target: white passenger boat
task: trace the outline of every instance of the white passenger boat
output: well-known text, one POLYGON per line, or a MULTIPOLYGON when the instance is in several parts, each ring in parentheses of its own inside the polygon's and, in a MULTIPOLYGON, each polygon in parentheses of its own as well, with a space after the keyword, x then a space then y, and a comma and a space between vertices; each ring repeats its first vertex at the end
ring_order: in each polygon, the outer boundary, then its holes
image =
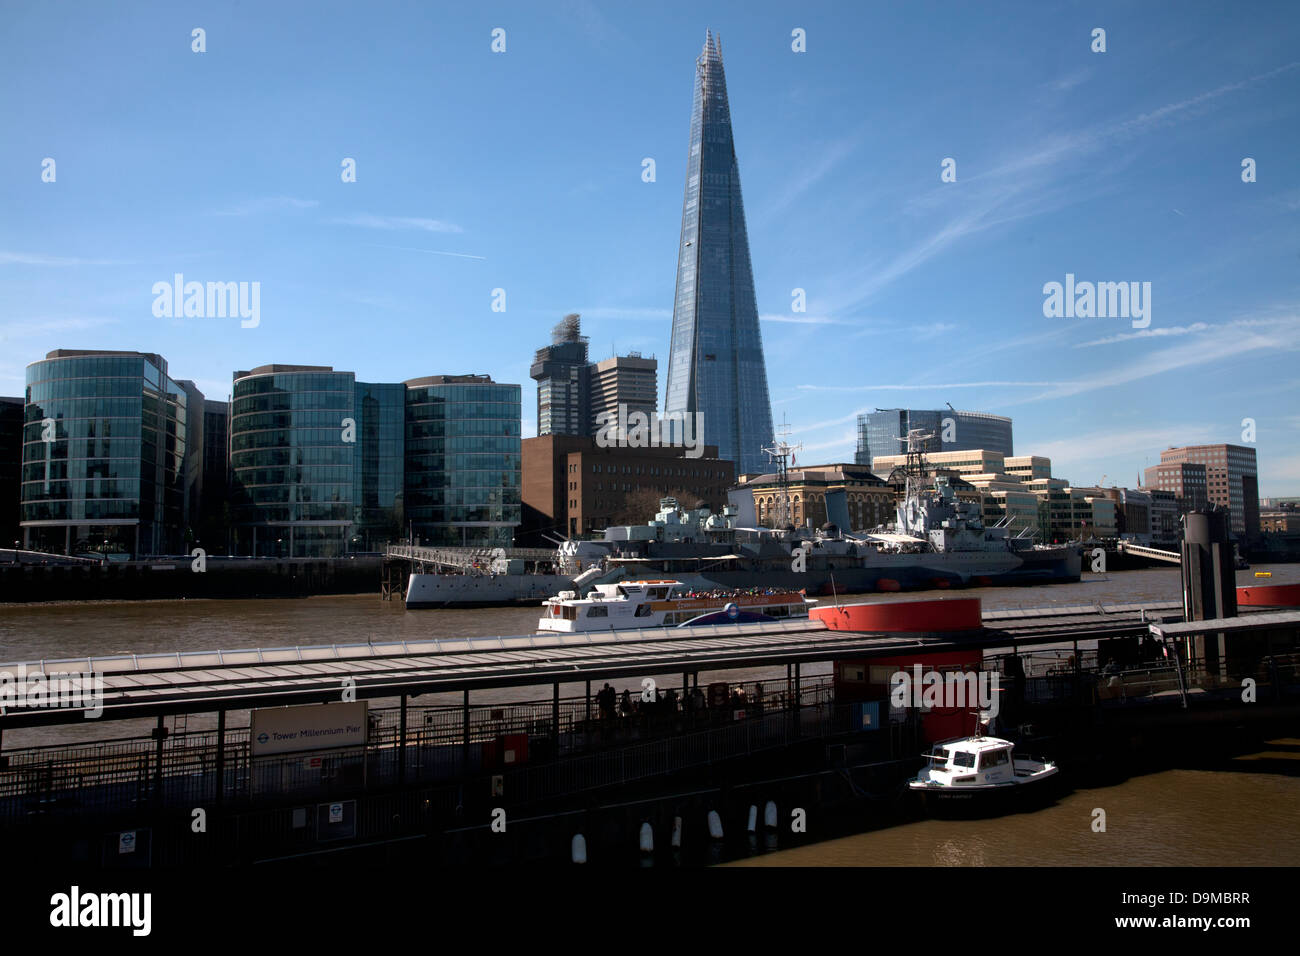
POLYGON ((1023 796, 1028 790, 1038 794, 1046 790, 1043 784, 1059 772, 1054 762, 1014 755, 1014 743, 1000 738, 976 735, 936 744, 926 756, 929 762, 908 785, 910 791, 920 796, 924 802, 961 802, 980 805, 1001 803, 1006 798, 1023 796))
POLYGON ((582 599, 574 591, 564 591, 543 603, 543 613, 538 626, 540 631, 571 633, 590 631, 675 626, 709 616, 707 623, 807 617, 809 607, 817 603, 800 592, 757 588, 742 590, 713 589, 697 590, 677 580, 631 580, 617 583, 597 585, 582 599))

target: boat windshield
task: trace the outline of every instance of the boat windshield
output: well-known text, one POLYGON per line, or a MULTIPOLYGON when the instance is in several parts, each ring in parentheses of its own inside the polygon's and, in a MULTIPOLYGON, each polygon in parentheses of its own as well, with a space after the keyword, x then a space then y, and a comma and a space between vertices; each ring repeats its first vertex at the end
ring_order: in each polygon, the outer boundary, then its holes
POLYGON ((953 756, 953 762, 956 767, 969 769, 975 767, 975 754, 961 751, 956 751, 953 756))

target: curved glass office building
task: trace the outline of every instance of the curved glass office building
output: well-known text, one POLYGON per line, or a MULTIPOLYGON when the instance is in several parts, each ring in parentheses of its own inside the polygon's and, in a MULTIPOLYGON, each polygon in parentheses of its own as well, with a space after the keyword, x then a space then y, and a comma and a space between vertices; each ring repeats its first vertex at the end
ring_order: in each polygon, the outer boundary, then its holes
POLYGON ((190 383, 171 380, 165 360, 153 353, 105 351, 56 350, 27 367, 24 421, 20 517, 25 547, 52 552, 127 557, 184 553, 197 494, 190 480, 197 474, 201 441, 202 394, 190 383))
POLYGON ((858 436, 855 463, 870 466, 875 457, 903 454, 907 453, 907 434, 910 429, 922 429, 934 436, 922 450, 930 452, 978 450, 996 451, 1007 457, 1014 456, 1012 419, 983 412, 954 410, 878 409, 872 412, 858 415, 858 436))
POLYGON ((384 544, 413 538, 419 543, 440 545, 509 546, 520 517, 520 386, 495 384, 486 376, 435 376, 399 383, 357 383, 354 374, 319 366, 270 365, 236 373, 230 415, 235 554, 275 557, 327 557, 381 550, 384 544))
POLYGON ((336 556, 345 552, 353 516, 353 476, 355 433, 346 433, 348 421, 354 422, 355 384, 354 374, 317 366, 268 365, 235 374, 230 415, 235 552, 257 556, 288 557, 336 556))
POLYGON ((410 531, 418 543, 439 546, 509 546, 521 517, 521 386, 494 383, 488 376, 435 376, 406 381, 405 508, 410 531))

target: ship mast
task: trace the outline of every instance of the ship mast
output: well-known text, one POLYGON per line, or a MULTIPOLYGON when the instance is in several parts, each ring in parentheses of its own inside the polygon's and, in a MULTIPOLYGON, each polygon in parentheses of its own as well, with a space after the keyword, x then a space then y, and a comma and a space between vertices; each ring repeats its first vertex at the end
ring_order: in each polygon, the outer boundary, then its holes
POLYGON ((925 443, 934 438, 933 434, 920 429, 909 429, 907 436, 907 448, 905 470, 905 501, 911 500, 915 494, 918 498, 924 488, 926 479, 926 466, 924 452, 925 443))
POLYGON ((791 432, 788 423, 783 422, 777 433, 777 440, 770 446, 762 448, 776 464, 777 489, 773 527, 779 531, 792 523, 787 462, 794 452, 802 450, 802 443, 792 446, 787 440, 791 432))

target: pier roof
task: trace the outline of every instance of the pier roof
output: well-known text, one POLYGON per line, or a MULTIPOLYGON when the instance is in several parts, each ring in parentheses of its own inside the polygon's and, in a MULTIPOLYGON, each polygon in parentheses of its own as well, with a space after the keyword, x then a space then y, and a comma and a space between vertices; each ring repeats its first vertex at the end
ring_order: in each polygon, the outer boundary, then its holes
MULTIPOLYGON (((963 648, 998 648, 1144 634, 1150 624, 1182 613, 1180 604, 1100 605, 1007 610, 985 613, 982 629, 957 633, 899 633, 831 631, 816 619, 570 634, 432 638, 420 641, 179 652, 27 662, 21 665, 28 675, 78 672, 103 677, 103 719, 112 720, 341 700, 345 679, 352 680, 357 700, 602 680, 655 674, 711 671, 877 657, 963 648)), ((0 722, 0 728, 79 723, 85 718, 81 708, 51 708, 25 704, 18 663, 0 666, 18 686, 0 722)))

